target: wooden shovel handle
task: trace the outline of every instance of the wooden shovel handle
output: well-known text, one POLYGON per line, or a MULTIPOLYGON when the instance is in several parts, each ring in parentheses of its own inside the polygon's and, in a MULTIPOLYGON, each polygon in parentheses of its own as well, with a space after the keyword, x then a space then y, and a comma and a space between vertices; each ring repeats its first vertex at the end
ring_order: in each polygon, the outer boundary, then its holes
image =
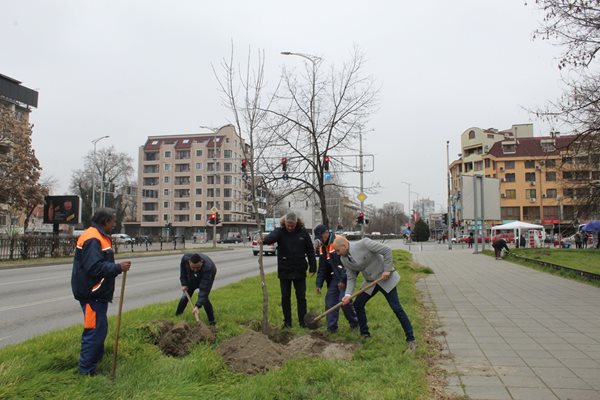
POLYGON ((187 289, 183 290, 183 291, 185 294, 188 300, 188 301, 192 307, 192 313, 194 316, 197 322, 200 322, 198 315, 195 313, 193 313, 193 309, 194 305, 193 306, 192 300, 190 296, 187 291, 187 289))
MULTIPOLYGON (((351 295, 351 299, 368 290, 373 287, 380 282, 383 281, 383 277, 380 277, 362 288, 351 295)), ((315 322, 343 306, 343 302, 341 301, 317 316, 313 319, 313 322, 315 322)))

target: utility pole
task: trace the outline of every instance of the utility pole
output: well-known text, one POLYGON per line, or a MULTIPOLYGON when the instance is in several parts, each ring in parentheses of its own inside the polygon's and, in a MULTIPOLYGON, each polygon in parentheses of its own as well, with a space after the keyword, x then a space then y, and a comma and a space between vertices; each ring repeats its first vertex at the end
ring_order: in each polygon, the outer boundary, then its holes
POLYGON ((92 216, 94 215, 96 206, 95 195, 95 179, 96 157, 96 144, 101 140, 110 137, 107 135, 98 138, 94 140, 92 140, 93 146, 94 144, 93 151, 93 159, 92 184, 92 216))
POLYGON ((448 246, 449 250, 452 250, 452 222, 451 205, 452 207, 451 200, 451 184, 450 175, 451 177, 449 166, 449 141, 446 142, 447 146, 447 186, 448 196, 447 219, 447 232, 448 246))
MULTIPOLYGON (((363 194, 364 187, 363 186, 363 159, 362 136, 362 129, 359 133, 359 159, 360 167, 359 165, 360 187, 360 193, 363 194)), ((364 219, 361 225, 361 238, 363 238, 365 233, 365 222, 364 219)), ((364 216, 364 197, 361 196, 361 204, 360 206, 361 212, 364 216)))

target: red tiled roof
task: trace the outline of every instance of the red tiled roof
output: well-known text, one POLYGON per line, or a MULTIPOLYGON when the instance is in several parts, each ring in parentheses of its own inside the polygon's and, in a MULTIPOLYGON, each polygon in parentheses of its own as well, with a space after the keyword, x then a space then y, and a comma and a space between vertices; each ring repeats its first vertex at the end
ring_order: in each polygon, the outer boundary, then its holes
POLYGON ((562 151, 566 150, 577 137, 576 135, 569 135, 567 136, 561 136, 554 138, 556 151, 548 152, 544 151, 541 145, 541 140, 549 140, 554 139, 551 136, 527 138, 517 138, 513 140, 516 142, 516 152, 504 154, 502 147, 502 141, 494 143, 489 152, 489 155, 499 158, 530 157, 541 157, 551 155, 558 155, 562 151))

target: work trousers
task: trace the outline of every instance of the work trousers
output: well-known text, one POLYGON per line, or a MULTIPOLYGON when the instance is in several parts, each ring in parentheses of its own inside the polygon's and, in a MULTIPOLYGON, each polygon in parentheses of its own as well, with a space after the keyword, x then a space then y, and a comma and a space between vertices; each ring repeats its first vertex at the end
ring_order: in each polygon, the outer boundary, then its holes
POLYGON ((294 287, 296 296, 299 325, 303 327, 305 326, 304 322, 304 318, 307 312, 306 293, 306 278, 290 279, 280 279, 281 297, 281 302, 284 319, 284 327, 292 327, 291 306, 291 297, 292 283, 294 287))
POLYGON ((391 308, 398 319, 404 331, 407 341, 411 341, 415 340, 412 325, 407 315, 400 304, 396 287, 389 292, 382 290, 379 285, 376 285, 371 295, 364 292, 358 295, 354 302, 354 306, 357 316, 361 335, 370 335, 368 326, 365 308, 366 303, 378 292, 382 292, 391 308))
POLYGON ((84 328, 81 340, 81 349, 79 363, 79 374, 92 375, 96 373, 97 364, 102 358, 104 354, 104 342, 108 333, 107 313, 108 303, 95 301, 87 302, 79 301, 84 315, 84 328))
MULTIPOLYGON (((341 301, 345 293, 345 289, 339 289, 337 280, 331 280, 328 286, 325 298, 325 307, 328 309, 334 306, 341 301)), ((341 307, 345 317, 349 323, 352 330, 358 326, 358 321, 352 301, 348 304, 341 307)), ((330 332, 334 332, 338 330, 339 308, 326 316, 327 322, 327 330, 330 332)))

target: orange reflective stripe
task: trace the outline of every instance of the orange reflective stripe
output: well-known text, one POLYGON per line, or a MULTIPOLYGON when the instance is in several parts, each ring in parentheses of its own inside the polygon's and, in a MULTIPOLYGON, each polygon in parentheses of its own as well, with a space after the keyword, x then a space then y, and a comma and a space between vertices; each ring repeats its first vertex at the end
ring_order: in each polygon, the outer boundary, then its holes
POLYGON ((106 251, 112 247, 111 239, 101 234, 95 227, 91 227, 86 229, 82 235, 78 238, 76 246, 78 249, 82 249, 84 244, 87 240, 95 238, 100 241, 102 251, 106 251))
POLYGON ((96 313, 91 307, 88 303, 85 307, 84 320, 84 329, 95 329, 96 327, 96 313))
POLYGON ((101 280, 92 287, 91 291, 94 292, 98 290, 104 281, 105 278, 102 278, 101 280))

